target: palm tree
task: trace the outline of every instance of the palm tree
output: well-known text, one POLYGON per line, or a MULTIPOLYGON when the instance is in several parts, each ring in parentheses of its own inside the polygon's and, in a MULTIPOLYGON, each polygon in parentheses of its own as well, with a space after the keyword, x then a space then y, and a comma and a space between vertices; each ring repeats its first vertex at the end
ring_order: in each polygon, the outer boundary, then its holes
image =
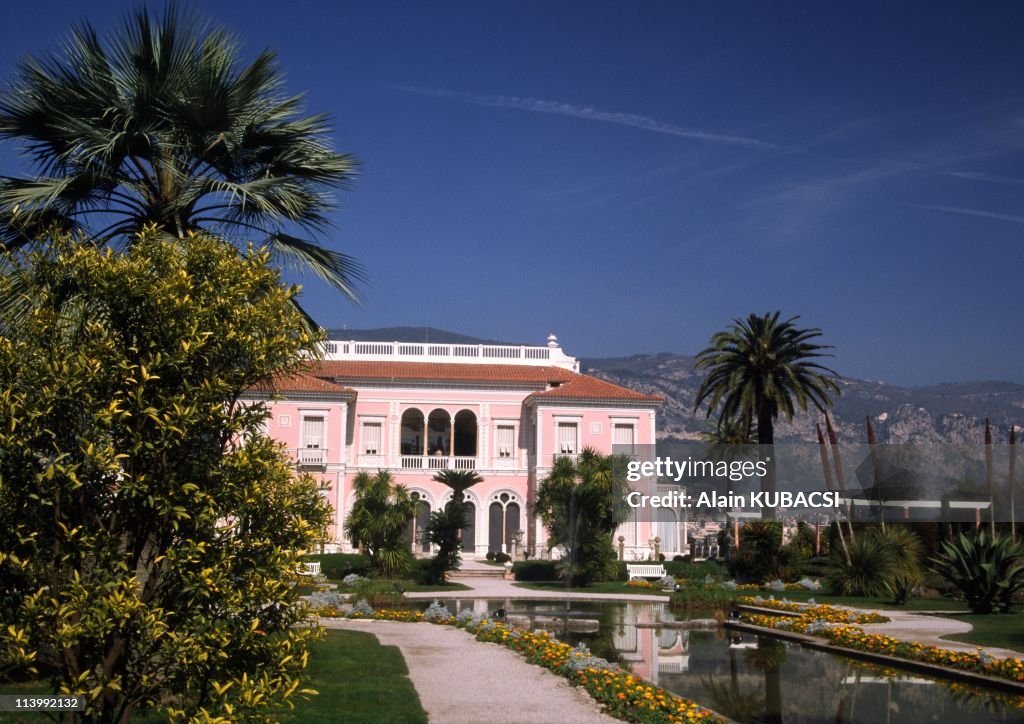
POLYGON ((607 580, 616 573, 616 554, 612 541, 613 532, 628 519, 629 509, 625 502, 629 487, 625 479, 625 459, 599 453, 589 447, 583 449, 576 459, 566 456, 556 458, 548 475, 540 482, 537 492, 537 512, 548 531, 548 547, 562 546, 566 552, 561 568, 568 583, 587 585, 595 581, 607 580))
POLYGON ((353 545, 359 547, 368 558, 371 566, 377 572, 385 576, 402 574, 411 563, 412 557, 403 537, 406 526, 415 514, 416 503, 404 486, 395 484, 390 472, 380 471, 373 475, 363 470, 353 478, 353 488, 355 499, 345 522, 345 531, 353 545))
POLYGON ((694 368, 709 370, 697 393, 695 410, 707 401, 707 417, 717 409, 720 421, 736 420, 748 427, 756 423, 757 445, 770 447, 765 452, 771 458, 763 489, 774 493, 774 458, 769 451, 774 442, 774 423, 780 414, 791 420, 796 409, 807 410, 810 404, 823 412, 832 402, 830 393, 840 393, 834 378, 837 374, 814 360, 828 355, 822 351, 831 347, 811 342, 822 334, 820 328, 800 329, 795 324, 799 316, 780 321, 780 311, 760 316, 752 314, 745 320, 735 320, 730 328, 713 336, 709 347, 699 352, 694 368))
POLYGON ((453 506, 461 506, 464 502, 465 497, 464 492, 474 485, 483 482, 484 478, 475 470, 457 470, 445 469, 438 473, 433 478, 434 481, 442 483, 451 489, 453 494, 452 503, 453 506))
POLYGON ((22 61, 0 102, 0 138, 20 141, 31 164, 31 177, 0 179, 0 244, 17 250, 55 230, 79 232, 100 243, 129 245, 140 230, 152 223, 174 238, 204 229, 232 242, 251 241, 268 245, 279 260, 319 276, 355 300, 355 284, 363 279, 362 268, 351 257, 295 235, 323 231, 328 225, 326 213, 332 206, 329 190, 346 187, 358 165, 351 156, 332 151, 327 141, 328 124, 325 115, 302 115, 302 97, 283 95, 283 77, 270 50, 243 65, 238 40, 223 27, 214 27, 171 3, 161 19, 140 8, 118 30, 102 42, 88 22, 74 29, 59 55, 22 61))
POLYGON ((708 444, 710 450, 722 450, 727 449, 731 446, 753 444, 753 433, 749 419, 733 418, 720 418, 713 427, 700 433, 701 441, 708 444))
POLYGON ((432 479, 451 488, 453 496, 446 508, 432 513, 426 532, 427 540, 437 546, 437 552, 428 573, 432 583, 444 583, 449 572, 456 569, 460 565, 462 545, 459 533, 468 525, 468 515, 464 492, 485 479, 476 470, 456 470, 446 469, 436 474, 432 479))

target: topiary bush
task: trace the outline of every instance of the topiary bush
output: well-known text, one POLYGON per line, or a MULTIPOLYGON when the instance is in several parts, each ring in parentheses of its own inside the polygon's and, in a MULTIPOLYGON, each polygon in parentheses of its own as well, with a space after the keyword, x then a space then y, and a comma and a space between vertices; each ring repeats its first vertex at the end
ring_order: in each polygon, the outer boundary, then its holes
POLYGON ((555 581, 560 579, 559 572, 557 566, 557 561, 544 560, 516 561, 513 566, 513 572, 515 580, 536 582, 555 581))
POLYGON ((319 561, 321 565, 321 572, 327 579, 340 581, 349 574, 356 574, 364 577, 369 575, 369 561, 366 556, 359 554, 329 553, 331 554, 319 554, 307 556, 304 560, 311 561, 319 561))

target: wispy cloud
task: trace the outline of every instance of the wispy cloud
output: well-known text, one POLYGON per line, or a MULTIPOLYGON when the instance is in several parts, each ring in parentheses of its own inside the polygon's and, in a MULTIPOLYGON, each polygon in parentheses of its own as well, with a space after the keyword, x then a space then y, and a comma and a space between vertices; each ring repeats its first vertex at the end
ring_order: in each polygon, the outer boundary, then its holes
POLYGON ((449 99, 484 106, 558 115, 625 126, 651 132, 669 135, 697 141, 761 148, 779 148, 776 144, 750 137, 718 133, 667 123, 650 117, 637 114, 605 111, 589 106, 581 106, 555 101, 504 95, 476 95, 441 89, 399 85, 391 85, 393 89, 431 97, 449 99))
POLYGON ((1003 176, 999 175, 977 172, 944 172, 944 175, 963 179, 987 182, 1000 184, 1019 185, 1024 185, 1024 178, 1003 176))
POLYGON ((914 204, 905 204, 909 206, 916 208, 974 216, 1009 222, 1013 223, 1024 224, 1024 216, 1009 214, 1005 214, 961 207, 936 205, 914 204))

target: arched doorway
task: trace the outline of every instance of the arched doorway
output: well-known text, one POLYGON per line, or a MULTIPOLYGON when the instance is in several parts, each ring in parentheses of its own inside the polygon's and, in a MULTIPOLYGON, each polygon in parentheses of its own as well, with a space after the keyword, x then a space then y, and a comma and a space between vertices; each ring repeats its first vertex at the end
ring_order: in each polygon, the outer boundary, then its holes
POLYGON ((461 540, 463 553, 471 556, 475 555, 476 539, 475 529, 476 513, 476 507, 474 503, 469 501, 465 501, 466 515, 466 523, 465 527, 461 529, 461 540))
MULTIPOLYGON (((460 539, 462 546, 462 551, 464 555, 475 556, 476 552, 476 521, 477 505, 475 501, 471 498, 469 493, 464 493, 463 504, 466 512, 465 519, 465 526, 460 529, 460 539)), ((444 503, 446 510, 451 505, 452 495, 450 492, 445 497, 444 503)))
POLYGON ((492 495, 488 510, 488 551, 495 553, 512 553, 513 545, 520 530, 521 502, 516 494, 504 491, 492 495))
POLYGON ((425 530, 429 523, 431 511, 431 505, 424 495, 417 491, 412 491, 409 496, 416 502, 416 513, 408 522, 405 530, 404 539, 414 553, 431 553, 430 543, 425 540, 425 530))

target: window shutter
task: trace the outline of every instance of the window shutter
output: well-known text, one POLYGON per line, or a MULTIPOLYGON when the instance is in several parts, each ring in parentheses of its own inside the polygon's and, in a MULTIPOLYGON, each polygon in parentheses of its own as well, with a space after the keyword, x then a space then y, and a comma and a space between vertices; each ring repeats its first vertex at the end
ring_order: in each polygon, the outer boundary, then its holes
POLYGON ((302 422, 303 426, 303 435, 304 447, 309 448, 322 448, 324 444, 324 432, 325 422, 323 417, 304 417, 302 422))
POLYGON ((566 454, 570 455, 576 453, 577 431, 577 425, 574 423, 559 423, 558 429, 559 451, 562 454, 566 454))
POLYGON ((499 426, 497 429, 497 452, 499 457, 513 457, 514 433, 514 428, 511 426, 499 426))
POLYGON ((626 424, 617 424, 614 426, 613 445, 625 447, 632 451, 634 444, 634 426, 626 424))
POLYGON ((363 453, 369 455, 378 455, 381 448, 381 423, 377 422, 365 422, 363 425, 363 453))

